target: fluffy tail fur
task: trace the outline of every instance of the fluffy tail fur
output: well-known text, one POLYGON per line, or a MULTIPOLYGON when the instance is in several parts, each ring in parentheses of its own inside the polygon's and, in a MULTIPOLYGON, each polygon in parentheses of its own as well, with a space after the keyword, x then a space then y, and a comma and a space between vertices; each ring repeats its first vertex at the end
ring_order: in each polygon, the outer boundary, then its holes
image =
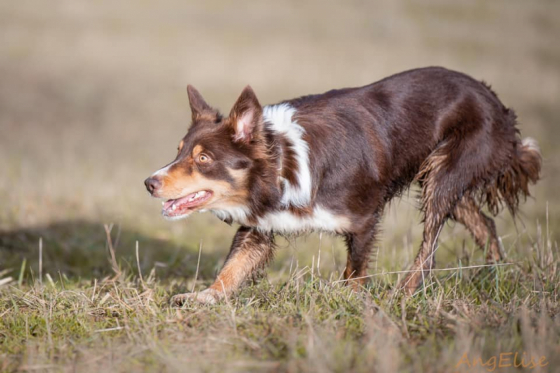
POLYGON ((494 185, 491 185, 486 191, 486 201, 489 209, 495 216, 499 211, 503 202, 514 216, 518 207, 520 199, 530 196, 529 189, 529 183, 535 184, 539 179, 542 163, 542 156, 537 142, 532 138, 526 138, 517 143, 515 149, 510 167, 504 170, 497 178, 494 185))

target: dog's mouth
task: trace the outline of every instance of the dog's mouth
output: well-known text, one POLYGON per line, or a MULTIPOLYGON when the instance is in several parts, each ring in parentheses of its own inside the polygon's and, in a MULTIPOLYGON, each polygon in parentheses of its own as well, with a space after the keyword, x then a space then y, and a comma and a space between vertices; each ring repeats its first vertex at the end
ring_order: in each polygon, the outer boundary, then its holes
POLYGON ((207 190, 202 190, 177 199, 170 199, 162 203, 162 213, 164 217, 172 218, 181 216, 186 215, 190 213, 207 202, 212 196, 214 192, 207 190))

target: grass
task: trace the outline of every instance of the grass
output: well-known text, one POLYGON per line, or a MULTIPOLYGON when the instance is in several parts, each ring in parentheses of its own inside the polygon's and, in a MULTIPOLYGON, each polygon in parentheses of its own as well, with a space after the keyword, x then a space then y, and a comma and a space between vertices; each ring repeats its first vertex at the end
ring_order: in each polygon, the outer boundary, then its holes
MULTIPOLYGON (((2 273, 5 279, 9 274, 14 278, 0 287, 0 358, 2 370, 91 371, 206 371, 401 372, 462 372, 507 371, 508 356, 518 353, 517 363, 523 362, 527 366, 516 371, 553 371, 560 363, 560 307, 558 285, 560 279, 558 246, 547 240, 546 235, 527 248, 526 256, 510 252, 505 265, 489 267, 473 264, 447 271, 449 263, 436 271, 417 295, 409 300, 391 292, 398 275, 382 270, 372 275, 372 282, 362 292, 354 293, 339 280, 338 273, 327 265, 327 254, 323 253, 323 263, 314 257, 311 266, 299 267, 297 259, 290 260, 286 271, 277 271, 269 278, 248 286, 237 297, 215 306, 189 305, 180 310, 167 305, 171 295, 207 286, 214 269, 190 268, 191 278, 180 278, 174 275, 158 278, 156 267, 142 273, 140 250, 135 260, 115 262, 108 253, 105 261, 105 277, 89 279, 70 278, 61 273, 51 274, 47 269, 42 279, 37 277, 38 268, 23 261, 18 273, 2 273), (543 356, 544 369, 531 368, 530 357, 537 361, 543 356), (502 368, 492 362, 503 354, 502 368), (474 362, 480 357, 486 366, 474 362), (202 280, 194 280, 199 272, 202 280)), ((196 259, 189 262, 196 267, 196 259)))

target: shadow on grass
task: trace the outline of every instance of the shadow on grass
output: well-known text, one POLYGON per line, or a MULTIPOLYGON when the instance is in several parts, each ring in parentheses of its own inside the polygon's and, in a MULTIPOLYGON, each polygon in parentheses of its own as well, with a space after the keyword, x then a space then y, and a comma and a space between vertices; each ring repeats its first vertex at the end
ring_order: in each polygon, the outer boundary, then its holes
MULTIPOLYGON (((43 273, 58 277, 59 273, 70 278, 81 278, 86 279, 99 278, 113 274, 110 262, 110 255, 107 243, 107 237, 103 224, 95 222, 81 221, 66 221, 38 227, 7 231, 0 231, 0 270, 11 270, 9 275, 18 279, 24 259, 26 263, 25 280, 39 275, 39 240, 42 239, 43 273)), ((155 267, 158 278, 182 277, 187 278, 194 277, 198 259, 198 246, 174 242, 170 239, 155 238, 126 227, 113 226, 111 236, 119 265, 127 273, 137 274, 136 251, 136 240, 139 245, 140 268, 145 277, 155 267)), ((213 277, 220 259, 217 254, 203 254, 200 261, 199 279, 209 279, 213 277)))

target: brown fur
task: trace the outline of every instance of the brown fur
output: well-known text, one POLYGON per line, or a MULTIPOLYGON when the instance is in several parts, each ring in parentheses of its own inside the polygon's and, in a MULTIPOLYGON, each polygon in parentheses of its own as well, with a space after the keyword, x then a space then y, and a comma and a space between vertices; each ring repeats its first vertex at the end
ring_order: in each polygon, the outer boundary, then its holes
POLYGON ((222 199, 211 199, 205 208, 224 209, 239 205, 247 211, 232 245, 226 264, 203 299, 216 299, 218 291, 230 295, 253 272, 271 259, 274 233, 275 229, 265 231, 258 224, 270 214, 287 213, 298 222, 311 219, 317 206, 329 212, 331 221, 345 222, 330 230, 345 237, 349 255, 344 275, 355 289, 364 284, 376 230, 386 204, 416 181, 422 187, 423 239, 410 272, 398 286, 411 295, 434 266, 438 235, 449 217, 466 226, 479 246, 487 252, 486 259, 490 264, 500 260, 503 255, 493 219, 480 211, 486 205, 493 216, 505 205, 514 215, 521 201, 529 194, 529 184, 538 182, 542 160, 536 143, 528 139, 521 141, 514 111, 505 107, 488 85, 464 74, 437 67, 431 67, 404 72, 363 87, 334 90, 322 94, 306 96, 282 102, 296 112, 291 120, 304 129, 302 137, 308 146, 309 168, 311 175, 311 199, 306 206, 281 203, 285 182, 298 188, 300 167, 293 144, 289 137, 276 133, 263 116, 263 109, 251 87, 245 88, 226 119, 208 105, 194 88, 188 87, 193 123, 179 148, 179 153, 169 172, 172 181, 146 180, 147 189, 155 196, 175 195, 189 185, 218 191, 222 199), (193 150, 202 149, 211 156, 212 162, 202 165, 193 156, 193 150))

